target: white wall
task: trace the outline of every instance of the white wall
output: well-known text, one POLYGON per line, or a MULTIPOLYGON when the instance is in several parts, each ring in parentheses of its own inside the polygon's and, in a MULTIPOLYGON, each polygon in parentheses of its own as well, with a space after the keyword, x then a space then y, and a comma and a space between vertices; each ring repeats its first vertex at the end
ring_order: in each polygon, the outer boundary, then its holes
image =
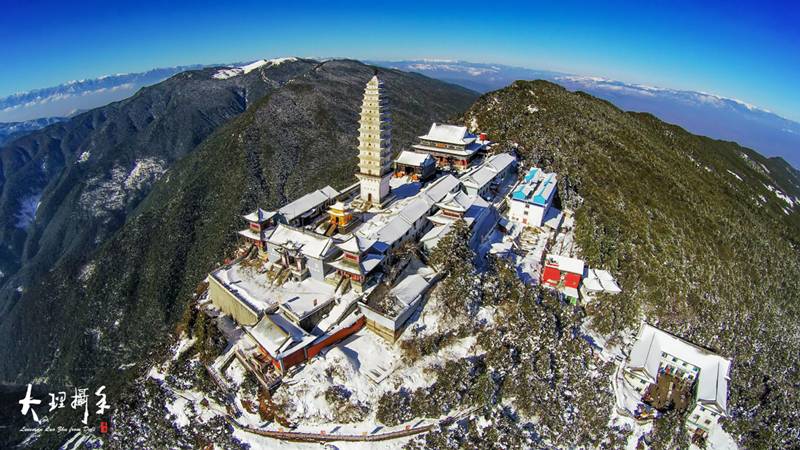
POLYGON ((310 273, 311 278, 316 279, 314 280, 324 281, 324 266, 323 261, 315 258, 306 258, 306 265, 310 273))
POLYGON ((696 403, 693 410, 687 415, 687 425, 692 432, 698 426, 703 429, 708 430, 714 426, 718 422, 720 415, 716 410, 706 407, 700 403, 696 403))
POLYGON ((543 207, 511 199, 510 206, 509 218, 513 221, 530 226, 534 226, 538 227, 542 226, 544 216, 549 208, 551 202, 549 202, 547 206, 543 207))

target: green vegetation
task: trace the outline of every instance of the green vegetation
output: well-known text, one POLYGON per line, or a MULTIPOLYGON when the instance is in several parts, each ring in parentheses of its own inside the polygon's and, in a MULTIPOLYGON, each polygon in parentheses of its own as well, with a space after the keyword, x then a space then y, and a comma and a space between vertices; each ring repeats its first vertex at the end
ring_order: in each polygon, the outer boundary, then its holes
POLYGON ((733 143, 695 136, 646 114, 627 113, 583 93, 571 93, 548 82, 517 82, 505 89, 484 95, 465 116, 465 123, 474 123, 501 145, 515 146, 524 161, 558 173, 561 201, 576 209, 576 240, 590 266, 610 269, 618 276, 624 292, 616 297, 603 298, 587 311, 596 330, 620 336, 634 330, 641 318, 733 359, 730 405, 733 418, 724 425, 747 448, 780 448, 800 441, 797 415, 800 356, 800 337, 796 332, 800 302, 800 214, 766 188, 771 185, 795 196, 797 173, 733 143), (538 109, 530 113, 529 104, 538 109))
MULTIPOLYGON (((480 277, 472 277, 469 314, 462 313, 449 319, 447 329, 422 339, 412 338, 418 345, 404 344, 407 355, 421 353, 433 347, 435 351, 453 341, 454 336, 477 336, 476 356, 445 362, 429 374, 435 380, 431 386, 411 391, 405 388, 385 394, 378 403, 376 418, 384 424, 394 425, 419 417, 439 417, 476 407, 474 414, 483 417, 481 426, 473 419, 462 419, 411 442, 408 448, 500 448, 597 446, 603 448, 618 448, 627 436, 627 431, 608 427, 614 403, 609 380, 614 366, 596 358, 590 345, 578 329, 584 317, 581 310, 561 303, 550 291, 530 288, 516 276, 515 268, 504 260, 493 261, 480 277), (495 309, 495 324, 488 326, 478 321, 474 312, 486 306, 495 309)), ((436 304, 445 315, 455 311, 464 311, 464 293, 456 289, 447 289, 445 278, 435 290, 436 304)), ((438 256, 456 254, 465 241, 455 238, 441 241, 437 247, 438 256)), ((476 270, 472 258, 461 262, 449 261, 450 268, 474 274, 476 270)))
POLYGON ((350 423, 364 420, 370 410, 368 406, 351 398, 353 394, 341 385, 332 385, 325 391, 325 400, 334 408, 335 412, 336 421, 342 423, 350 423))
POLYGON ((475 299, 477 292, 475 288, 478 277, 474 265, 475 254, 469 246, 470 231, 465 221, 459 220, 453 223, 451 231, 443 237, 431 254, 430 264, 445 275, 438 288, 444 301, 443 305, 446 310, 446 317, 455 320, 462 319, 474 311, 475 299))

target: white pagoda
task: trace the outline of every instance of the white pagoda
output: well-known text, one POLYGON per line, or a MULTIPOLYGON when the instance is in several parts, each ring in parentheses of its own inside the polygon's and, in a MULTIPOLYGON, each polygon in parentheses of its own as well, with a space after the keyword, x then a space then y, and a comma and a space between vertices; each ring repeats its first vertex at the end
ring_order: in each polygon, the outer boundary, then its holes
POLYGON ((359 165, 360 197, 363 202, 380 207, 388 198, 390 194, 390 180, 392 173, 391 120, 387 98, 384 90, 383 83, 376 74, 366 85, 360 118, 359 155, 359 165))

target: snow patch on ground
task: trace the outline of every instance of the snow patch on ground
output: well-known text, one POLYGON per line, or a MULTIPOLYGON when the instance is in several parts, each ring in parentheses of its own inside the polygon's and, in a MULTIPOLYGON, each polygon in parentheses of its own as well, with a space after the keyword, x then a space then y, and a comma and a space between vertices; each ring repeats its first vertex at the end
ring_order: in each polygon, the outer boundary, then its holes
MULTIPOLYGON (((389 343, 367 329, 362 329, 349 338, 312 359, 303 369, 286 381, 274 396, 276 403, 283 404, 289 420, 311 430, 319 430, 319 426, 336 426, 337 410, 325 399, 325 391, 334 386, 340 386, 350 392, 349 403, 369 406, 372 410, 362 422, 345 425, 358 433, 373 431, 376 426, 374 409, 382 395, 387 392, 394 392, 402 387, 411 390, 427 387, 436 380, 432 369, 449 360, 457 360, 472 355, 475 351, 476 336, 471 336, 457 340, 438 352, 411 362, 403 358, 402 339, 394 343, 389 343)), ((410 339, 438 331, 444 328, 442 315, 435 306, 431 307, 434 300, 429 300, 423 311, 411 319, 414 323, 404 333, 403 338, 410 339)), ((487 309, 486 316, 491 315, 487 309)))
POLYGON ((740 181, 743 181, 741 177, 736 173, 730 170, 727 170, 727 172, 734 176, 734 177, 740 181))
POLYGON ((160 161, 150 158, 137 161, 125 180, 125 187, 129 190, 138 190, 150 182, 160 177, 166 170, 162 161, 160 161))
POLYGON ((798 203, 800 203, 797 198, 793 198, 791 197, 772 185, 764 184, 764 185, 769 191, 773 193, 779 198, 785 202, 791 207, 793 207, 798 203))
POLYGON ((83 151, 77 160, 78 163, 84 163, 90 159, 91 153, 88 151, 83 151))
POLYGON ((195 337, 190 339, 189 338, 183 337, 176 345, 173 350, 173 355, 172 360, 174 361, 178 359, 184 352, 192 347, 196 341, 195 337))
MULTIPOLYGON (((736 442, 729 434, 725 432, 719 424, 710 429, 709 436, 708 435, 706 450, 737 450, 738 446, 736 442)), ((690 450, 699 450, 697 446, 691 446, 690 450)))
POLYGON ((226 377, 235 385, 241 385, 245 378, 246 370, 239 361, 238 359, 234 359, 229 365, 225 371, 226 377))
POLYGON ((43 193, 39 192, 27 196, 22 199, 20 203, 20 208, 15 217, 16 221, 15 226, 20 229, 26 229, 35 219, 36 213, 41 203, 40 200, 43 193))
POLYGON ((82 207, 97 217, 116 211, 124 209, 133 195, 156 182, 166 171, 165 162, 152 158, 145 158, 135 162, 130 171, 120 166, 116 166, 111 170, 110 178, 97 176, 87 181, 87 187, 81 195, 80 200, 82 207))
POLYGON ((174 423, 179 428, 189 425, 190 421, 187 415, 186 410, 189 405, 188 400, 180 396, 176 396, 174 400, 166 403, 166 408, 169 412, 171 414, 175 416, 174 423))
POLYGON ((94 272, 96 267, 94 263, 88 263, 81 268, 79 274, 79 280, 85 283, 92 276, 94 272))

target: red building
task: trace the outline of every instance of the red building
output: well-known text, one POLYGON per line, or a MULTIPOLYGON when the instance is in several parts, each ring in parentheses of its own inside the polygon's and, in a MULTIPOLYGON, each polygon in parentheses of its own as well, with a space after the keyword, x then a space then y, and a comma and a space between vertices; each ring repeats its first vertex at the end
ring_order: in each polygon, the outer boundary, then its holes
POLYGON ((545 259, 544 269, 541 276, 541 284, 558 290, 570 297, 577 299, 580 285, 584 272, 584 262, 578 259, 557 255, 548 254, 545 259))
POLYGON ((436 162, 436 167, 449 170, 462 171, 467 170, 473 160, 480 154, 485 152, 489 143, 485 134, 476 135, 468 132, 467 127, 433 123, 428 133, 419 137, 419 142, 412 146, 415 152, 432 156, 436 162))
POLYGON ((317 355, 322 350, 341 341, 361 329, 365 324, 365 317, 356 311, 350 314, 337 324, 324 333, 318 336, 309 334, 279 314, 266 314, 255 326, 244 328, 257 344, 262 358, 272 364, 277 373, 283 374, 290 368, 307 361, 317 355))

